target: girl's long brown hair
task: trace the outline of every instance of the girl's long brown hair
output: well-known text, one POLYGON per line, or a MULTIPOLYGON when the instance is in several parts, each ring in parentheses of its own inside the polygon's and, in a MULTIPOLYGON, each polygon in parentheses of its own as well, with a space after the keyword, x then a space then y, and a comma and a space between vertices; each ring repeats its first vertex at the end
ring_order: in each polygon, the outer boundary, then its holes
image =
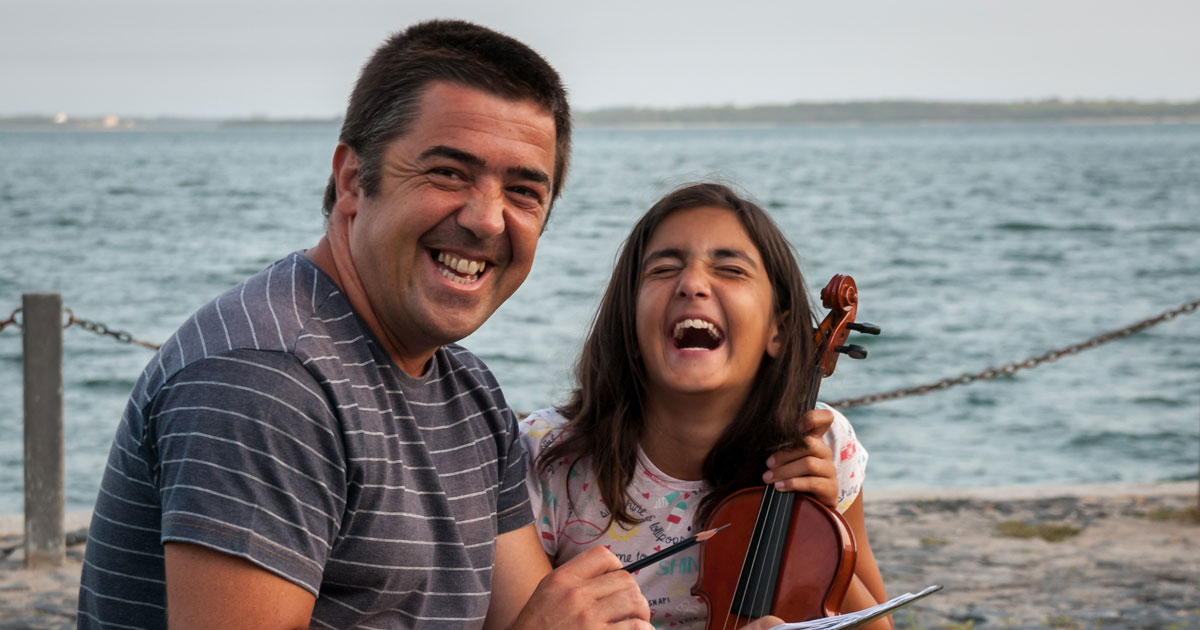
POLYGON ((640 521, 627 508, 627 490, 633 478, 642 428, 646 376, 636 337, 635 309, 646 245, 661 221, 675 211, 703 207, 725 208, 735 214, 759 251, 772 289, 774 314, 780 315, 781 347, 777 357, 763 356, 751 392, 734 419, 706 457, 703 466, 704 478, 712 490, 701 502, 697 522, 703 522, 719 501, 738 489, 760 484, 766 458, 781 446, 800 439, 798 420, 807 403, 804 399, 813 367, 812 313, 805 284, 790 244, 770 217, 759 207, 720 183, 700 183, 679 187, 655 204, 635 225, 621 252, 575 368, 577 386, 559 411, 569 420, 560 437, 540 454, 536 465, 543 474, 553 462, 565 458, 574 468, 582 457, 591 456, 597 488, 614 521, 626 528, 640 521))

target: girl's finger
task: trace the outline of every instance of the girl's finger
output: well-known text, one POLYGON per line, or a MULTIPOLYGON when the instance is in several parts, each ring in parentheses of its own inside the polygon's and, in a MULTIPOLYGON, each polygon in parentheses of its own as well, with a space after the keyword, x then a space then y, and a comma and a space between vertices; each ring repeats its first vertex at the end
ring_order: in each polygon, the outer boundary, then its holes
POLYGON ((763 474, 763 482, 770 483, 791 478, 806 477, 821 477, 836 479, 836 468, 829 459, 813 457, 806 457, 791 461, 770 469, 763 474))
POLYGON ((816 409, 807 412, 802 415, 800 421, 800 428, 803 433, 820 437, 824 435, 832 425, 834 417, 833 411, 826 409, 816 409))

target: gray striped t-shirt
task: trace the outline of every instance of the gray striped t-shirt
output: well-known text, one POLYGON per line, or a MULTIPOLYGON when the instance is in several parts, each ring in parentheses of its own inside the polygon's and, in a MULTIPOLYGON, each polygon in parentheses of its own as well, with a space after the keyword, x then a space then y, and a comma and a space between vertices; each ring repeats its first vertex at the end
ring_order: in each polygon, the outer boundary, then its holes
POLYGON ((163 542, 180 541, 201 545, 246 559, 318 595, 311 625, 317 628, 480 628, 488 607, 496 535, 532 523, 524 481, 524 457, 515 421, 492 375, 477 357, 455 344, 439 348, 425 377, 412 378, 395 366, 334 284, 306 255, 297 251, 204 306, 175 333, 151 361, 136 384, 113 442, 90 528, 79 599, 79 628, 166 628, 163 542))

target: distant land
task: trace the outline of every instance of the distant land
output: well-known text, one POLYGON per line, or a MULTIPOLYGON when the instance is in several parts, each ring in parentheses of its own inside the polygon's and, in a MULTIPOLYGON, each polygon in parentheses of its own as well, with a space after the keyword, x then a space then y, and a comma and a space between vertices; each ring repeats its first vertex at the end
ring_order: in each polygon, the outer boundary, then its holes
MULTIPOLYGON (((1118 100, 1071 100, 1048 99, 1036 101, 984 103, 974 102, 895 100, 807 103, 747 106, 705 106, 673 108, 617 107, 575 112, 575 120, 580 126, 607 127, 777 126, 822 125, 939 124, 1072 122, 1093 123, 1200 123, 1200 100, 1188 102, 1153 102, 1118 100)), ((122 117, 115 115, 76 118, 64 113, 54 115, 0 116, 0 130, 207 130, 242 127, 340 126, 340 118, 280 119, 259 116, 242 119, 221 119, 166 117, 122 117)))
POLYGON ((580 113, 575 118, 581 124, 596 126, 694 126, 709 125, 732 126, 839 125, 854 124, 939 124, 1039 122, 1200 122, 1200 101, 1187 102, 1089 101, 1049 100, 1007 103, 983 103, 905 100, 805 103, 782 105, 699 107, 660 109, 631 107, 602 109, 580 113))

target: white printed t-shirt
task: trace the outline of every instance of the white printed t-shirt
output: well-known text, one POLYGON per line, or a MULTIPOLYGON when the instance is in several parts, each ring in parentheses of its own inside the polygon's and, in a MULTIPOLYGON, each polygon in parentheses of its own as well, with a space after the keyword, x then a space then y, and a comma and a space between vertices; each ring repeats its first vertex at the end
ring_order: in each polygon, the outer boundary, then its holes
MULTIPOLYGON (((594 483, 590 457, 585 457, 570 471, 565 459, 556 462, 542 475, 535 464, 537 456, 556 439, 567 420, 552 407, 534 412, 520 422, 521 439, 528 453, 527 482, 536 525, 544 549, 556 567, 589 548, 600 545, 606 546, 626 565, 691 536, 698 504, 708 490, 706 482, 678 480, 660 471, 639 448, 638 463, 630 489, 629 509, 634 516, 644 520, 629 529, 608 522, 609 514, 594 483), (566 497, 569 481, 571 501, 566 497)), ((651 621, 656 628, 705 628, 705 603, 690 593, 697 576, 700 546, 694 546, 634 574, 653 613, 651 621)), ((832 452, 838 479, 838 510, 843 513, 856 499, 862 487, 868 456, 847 419, 834 409, 834 422, 824 437, 832 452)))

